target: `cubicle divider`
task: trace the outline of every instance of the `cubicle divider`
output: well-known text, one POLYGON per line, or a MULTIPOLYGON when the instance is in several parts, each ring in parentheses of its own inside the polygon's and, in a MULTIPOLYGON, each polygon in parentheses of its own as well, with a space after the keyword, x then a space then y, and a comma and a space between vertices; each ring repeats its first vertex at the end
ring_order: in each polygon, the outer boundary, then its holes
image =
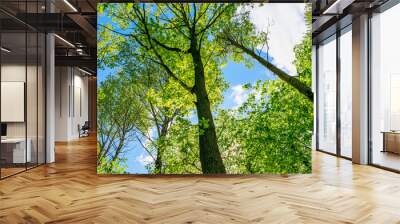
MULTIPOLYGON (((0 17, 7 18, 10 24, 1 22, 0 27, 0 103, 1 138, 0 151, 0 179, 2 179, 38 166, 45 163, 45 116, 45 92, 46 86, 45 79, 46 42, 45 33, 30 26, 17 18, 14 18, 4 10, 3 6, 9 6, 6 0, 0 3, 0 17)), ((13 6, 18 7, 19 18, 23 15, 29 13, 38 13, 45 10, 41 7, 45 1, 20 1, 13 6)))

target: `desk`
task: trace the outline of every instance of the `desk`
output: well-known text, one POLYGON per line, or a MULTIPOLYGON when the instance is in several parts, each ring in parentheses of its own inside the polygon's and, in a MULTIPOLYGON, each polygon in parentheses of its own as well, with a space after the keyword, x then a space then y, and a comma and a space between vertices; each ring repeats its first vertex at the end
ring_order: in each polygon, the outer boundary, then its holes
POLYGON ((27 139, 27 149, 25 152, 25 138, 7 138, 5 139, 1 139, 2 149, 2 159, 6 159, 6 163, 12 163, 17 164, 22 163, 31 162, 31 145, 32 143, 30 138, 27 139))
POLYGON ((390 152, 398 154, 400 154, 400 132, 398 131, 386 131, 381 133, 383 133, 383 148, 382 152, 390 152))

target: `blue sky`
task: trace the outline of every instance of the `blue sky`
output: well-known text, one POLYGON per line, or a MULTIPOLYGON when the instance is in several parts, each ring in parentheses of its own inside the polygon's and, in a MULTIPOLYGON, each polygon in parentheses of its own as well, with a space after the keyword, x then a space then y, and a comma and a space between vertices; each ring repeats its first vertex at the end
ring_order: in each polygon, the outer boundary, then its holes
MULTIPOLYGON (((290 73, 295 73, 295 69, 292 63, 294 56, 292 49, 296 43, 300 42, 305 31, 304 14, 304 4, 264 4, 264 7, 257 7, 251 12, 250 17, 257 29, 265 31, 266 29, 270 30, 269 48, 270 58, 274 64, 290 73), (286 17, 282 17, 283 13, 286 17)), ((228 83, 229 87, 224 93, 224 100, 221 106, 223 108, 235 108, 245 101, 249 92, 242 89, 242 85, 249 83, 254 83, 259 80, 275 79, 274 75, 259 63, 255 62, 251 68, 248 68, 243 64, 230 61, 221 69, 225 79, 228 83)), ((127 172, 132 173, 147 173, 145 166, 146 162, 151 161, 145 150, 137 143, 130 144, 126 154, 128 167, 127 172)), ((104 80, 106 76, 115 74, 115 70, 108 68, 98 71, 98 82, 104 80)), ((98 23, 101 24, 111 23, 111 19, 104 16, 98 16, 98 23)))

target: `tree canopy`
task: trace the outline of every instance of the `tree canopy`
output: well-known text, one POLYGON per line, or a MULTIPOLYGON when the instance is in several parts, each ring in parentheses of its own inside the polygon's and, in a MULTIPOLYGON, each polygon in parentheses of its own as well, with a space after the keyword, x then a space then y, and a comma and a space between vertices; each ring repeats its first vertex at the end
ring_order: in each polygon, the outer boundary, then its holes
POLYGON ((310 96, 311 70, 311 45, 309 31, 302 42, 294 49, 296 57, 295 63, 299 76, 295 77, 290 76, 263 57, 258 50, 268 39, 267 33, 257 32, 248 17, 248 12, 239 4, 215 3, 184 3, 150 4, 125 3, 127 4, 99 4, 99 13, 107 15, 112 21, 99 25, 98 38, 98 68, 115 68, 118 72, 113 76, 109 77, 99 85, 98 111, 99 115, 99 158, 98 165, 104 167, 103 172, 111 172, 110 164, 116 164, 116 173, 121 171, 119 162, 124 163, 126 159, 123 155, 124 150, 134 142, 139 143, 153 160, 147 167, 149 173, 263 173, 267 172, 282 173, 311 172, 310 150, 312 123, 312 91, 310 96), (251 66, 255 63, 261 64, 278 76, 282 80, 271 80, 245 86, 252 93, 245 103, 237 109, 220 109, 224 91, 229 87, 222 73, 222 68, 230 59, 251 66))

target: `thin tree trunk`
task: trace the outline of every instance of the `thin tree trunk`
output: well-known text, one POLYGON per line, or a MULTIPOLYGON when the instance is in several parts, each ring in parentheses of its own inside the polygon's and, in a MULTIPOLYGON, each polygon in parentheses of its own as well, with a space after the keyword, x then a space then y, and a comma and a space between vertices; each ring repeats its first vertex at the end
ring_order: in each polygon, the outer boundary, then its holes
MULTIPOLYGON (((162 174, 163 172, 162 168, 163 154, 163 147, 157 146, 157 154, 155 162, 155 173, 158 174, 162 174)), ((161 129, 161 133, 160 134, 159 139, 163 140, 166 137, 168 129, 168 122, 164 122, 162 125, 161 129)))
POLYGON ((161 148, 159 147, 157 147, 157 154, 155 162, 155 173, 158 174, 162 174, 162 155, 161 148))
POLYGON ((282 80, 284 81, 296 89, 309 100, 313 103, 313 93, 310 87, 301 82, 298 78, 291 76, 268 61, 262 57, 260 56, 252 50, 244 46, 230 37, 229 37, 227 38, 226 38, 232 45, 242 50, 242 51, 250 56, 256 60, 262 65, 275 74, 282 80))
POLYGON ((191 54, 194 65, 195 75, 195 84, 193 90, 196 96, 196 104, 197 114, 199 122, 199 132, 200 156, 200 160, 203 174, 211 174, 226 173, 225 167, 222 160, 220 152, 218 147, 216 134, 210 103, 206 89, 205 80, 204 69, 201 57, 200 52, 197 48, 197 44, 196 40, 192 40, 191 54), (206 121, 208 125, 201 125, 202 121, 206 121))

